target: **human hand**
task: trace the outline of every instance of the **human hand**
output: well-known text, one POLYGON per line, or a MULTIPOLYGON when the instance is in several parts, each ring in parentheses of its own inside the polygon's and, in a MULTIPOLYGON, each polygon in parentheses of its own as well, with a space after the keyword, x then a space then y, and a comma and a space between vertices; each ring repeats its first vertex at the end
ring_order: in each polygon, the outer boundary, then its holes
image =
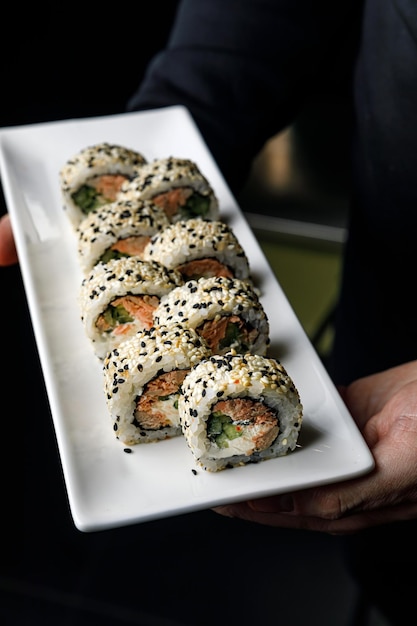
POLYGON ((271 526, 319 531, 335 534, 348 534, 366 528, 391 522, 417 518, 417 360, 370 376, 359 379, 340 391, 345 402, 357 424, 375 459, 375 469, 368 474, 355 479, 241 503, 215 507, 215 511, 225 516, 236 517, 271 526))
POLYGON ((7 266, 12 265, 18 262, 18 258, 9 215, 5 214, 0 219, 0 266, 7 266))

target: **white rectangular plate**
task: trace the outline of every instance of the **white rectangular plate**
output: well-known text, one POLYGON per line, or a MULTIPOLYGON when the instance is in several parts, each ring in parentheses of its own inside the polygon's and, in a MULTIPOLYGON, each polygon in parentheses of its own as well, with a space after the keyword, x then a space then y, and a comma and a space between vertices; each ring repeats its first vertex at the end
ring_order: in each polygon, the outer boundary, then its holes
POLYGON ((264 496, 355 477, 372 469, 374 464, 369 450, 303 330, 242 213, 237 205, 189 114, 182 106, 153 111, 8 128, 0 132, 1 147, 0 160, 2 183, 15 235, 26 293, 52 413, 71 510, 77 529, 87 532, 127 525, 198 510, 229 502, 264 496), (304 408, 304 420, 297 449, 289 456, 213 473, 196 468, 191 453, 182 438, 135 446, 131 454, 125 454, 123 446, 115 437, 105 402, 101 367, 84 332, 77 300, 82 277, 76 254, 76 238, 61 204, 58 173, 64 163, 83 148, 103 141, 123 145, 140 151, 148 160, 169 156, 189 158, 195 161, 211 183, 219 199, 222 219, 229 223, 246 252, 271 326, 271 355, 281 360, 299 391, 304 408))

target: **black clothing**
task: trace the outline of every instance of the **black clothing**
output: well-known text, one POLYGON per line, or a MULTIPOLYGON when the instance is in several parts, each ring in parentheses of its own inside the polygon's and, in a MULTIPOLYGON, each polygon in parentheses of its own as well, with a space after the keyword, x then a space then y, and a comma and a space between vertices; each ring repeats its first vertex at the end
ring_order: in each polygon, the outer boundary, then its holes
MULTIPOLYGON (((26 8, 26 46, 7 51, 4 83, 14 85, 3 102, 1 125, 20 124, 72 117, 118 113, 141 78, 148 43, 139 47, 146 28, 161 36, 161 19, 180 7, 168 47, 156 57, 137 93, 129 99, 128 109, 137 110, 183 103, 189 108, 234 193, 240 193, 254 157, 268 139, 294 120, 312 96, 337 92, 352 108, 352 181, 351 226, 346 253, 331 372, 336 382, 346 381, 417 357, 417 326, 410 301, 415 268, 414 241, 417 223, 417 125, 413 122, 417 107, 417 9, 414 0, 321 0, 187 0, 181 3, 163 2, 161 9, 150 8, 126 21, 126 15, 135 8, 126 6, 116 25, 100 16, 100 7, 73 6, 67 31, 54 30, 53 18, 63 26, 60 10, 52 3, 26 8), (124 48, 115 55, 113 38, 123 33, 124 48), (55 57, 62 61, 62 73, 46 64, 55 57), (43 37, 39 30, 44 22, 48 24, 43 37)), ((66 624, 93 624, 98 602, 104 611, 99 626, 119 624, 109 611, 115 604, 126 609, 124 623, 153 624, 160 618, 192 626, 219 623, 251 624, 268 620, 267 601, 288 611, 284 624, 297 624, 297 604, 308 599, 315 614, 326 601, 326 573, 319 570, 321 549, 339 552, 339 539, 301 531, 285 531, 223 518, 210 511, 94 534, 80 534, 72 525, 46 398, 18 268, 2 269, 2 286, 10 305, 3 308, 3 329, 10 325, 10 310, 18 311, 20 349, 14 353, 15 368, 4 368, 3 381, 7 387, 11 370, 20 372, 24 353, 24 400, 7 417, 8 451, 14 446, 1 473, 11 488, 7 517, 3 525, 3 539, 9 543, 10 563, 2 559, 2 576, 19 580, 31 590, 26 607, 16 587, 0 603, 7 624, 43 624, 41 586, 45 584, 58 611, 52 623, 66 624), (310 585, 296 586, 313 559, 311 577, 323 575, 323 597, 309 597, 310 585), (91 598, 91 610, 76 612, 74 593, 91 598), (227 554, 241 548, 241 567, 224 565, 227 554), (24 459, 25 463, 25 497, 15 485, 24 459), (20 453, 17 431, 25 440, 24 457, 20 453), (12 420, 26 427, 18 431, 11 430, 12 420), (224 577, 217 586, 219 570, 224 577)), ((414 608, 416 522, 376 528, 345 540, 352 573, 370 597, 396 625, 405 623, 414 608)), ((16 5, 17 15, 6 20, 7 24, 23 24, 16 5)))
MULTIPOLYGON (((181 103, 188 106, 232 189, 237 193, 252 160, 265 141, 296 118, 303 105, 314 93, 337 91, 352 104, 351 187, 349 235, 346 247, 339 305, 335 323, 335 340, 329 370, 336 383, 348 383, 355 379, 417 358, 417 327, 411 292, 416 270, 415 243, 417 228, 417 126, 413 121, 417 110, 417 6, 413 0, 368 0, 364 2, 244 1, 226 4, 223 0, 183 1, 168 48, 158 55, 129 105, 133 109, 181 103)), ((416 583, 415 571, 416 551, 416 522, 388 525, 344 539, 349 569, 371 600, 380 608, 392 624, 402 624, 413 610, 412 590, 416 583)))
POLYGON ((417 127, 413 122, 417 104, 417 9, 413 0, 369 0, 365 2, 329 2, 254 0, 226 3, 222 0, 187 0, 181 3, 168 47, 156 57, 139 89, 129 102, 129 108, 136 110, 182 103, 189 108, 233 191, 238 194, 253 159, 267 139, 296 119, 298 113, 313 94, 337 91, 352 102, 352 188, 350 234, 347 246, 333 358, 329 366, 336 383, 348 383, 354 379, 417 358, 417 327, 409 296, 415 270, 414 240, 417 227, 416 206, 417 127))

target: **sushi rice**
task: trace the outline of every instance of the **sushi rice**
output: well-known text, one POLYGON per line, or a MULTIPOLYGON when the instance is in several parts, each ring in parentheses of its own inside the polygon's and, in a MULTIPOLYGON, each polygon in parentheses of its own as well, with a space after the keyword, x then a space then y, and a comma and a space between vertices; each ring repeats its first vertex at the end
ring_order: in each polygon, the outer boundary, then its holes
POLYGON ((154 314, 155 324, 181 323, 196 330, 207 342, 214 353, 223 354, 232 349, 238 352, 249 352, 265 355, 270 344, 269 331, 269 322, 258 295, 249 282, 235 278, 213 277, 188 281, 163 296, 154 314))
POLYGON ((116 438, 128 446, 183 436, 197 464, 205 470, 212 472, 286 455, 296 448, 303 417, 303 407, 294 383, 280 362, 266 356, 270 342, 268 319, 251 278, 248 258, 232 230, 220 220, 219 203, 213 188, 193 160, 171 156, 148 162, 142 154, 126 147, 103 142, 85 148, 68 160, 59 173, 63 206, 78 237, 78 257, 84 275, 78 296, 82 323, 96 355, 102 362, 106 402, 116 438))
POLYGON ((87 335, 98 358, 103 359, 109 351, 140 330, 151 327, 153 323, 153 311, 159 303, 161 297, 183 283, 181 275, 174 270, 170 270, 155 262, 150 263, 133 256, 110 260, 107 264, 100 263, 93 268, 88 276, 83 279, 79 295, 81 318, 87 335), (112 327, 98 324, 104 320, 112 322, 112 327), (140 308, 141 302, 137 302, 136 296, 143 296, 142 313, 140 308), (124 311, 124 297, 129 309, 124 311), (132 315, 138 308, 138 317, 132 315))
POLYGON ((118 191, 122 183, 135 177, 140 169, 147 161, 141 153, 123 146, 103 142, 86 147, 69 159, 60 170, 59 178, 63 207, 74 229, 90 211, 103 205, 116 200, 118 191))
POLYGON ((151 199, 157 204, 163 207, 169 219, 173 222, 194 217, 201 217, 207 219, 219 219, 219 202, 214 190, 195 162, 189 159, 171 157, 156 159, 146 164, 140 168, 136 177, 122 185, 119 197, 122 199, 139 197, 143 199, 151 199))
POLYGON ((143 259, 148 260, 155 260, 170 268, 176 268, 182 273, 185 279, 190 278, 209 277, 211 272, 218 272, 212 275, 234 277, 246 280, 250 279, 249 261, 242 247, 234 233, 226 223, 218 220, 206 220, 199 218, 192 218, 188 220, 178 221, 153 236, 145 249, 143 259))
POLYGON ((113 202, 93 211, 81 221, 78 227, 78 256, 83 273, 87 273, 100 261, 106 262, 112 258, 134 254, 143 260, 143 251, 152 237, 170 225, 169 221, 163 209, 149 201, 136 199, 113 202))
POLYGON ((231 352, 223 356, 215 355, 203 360, 186 376, 182 385, 178 407, 183 434, 198 465, 211 472, 286 455, 295 449, 303 417, 303 409, 297 389, 284 367, 279 361, 259 355, 241 355, 231 352), (233 418, 234 411, 238 417, 233 418))
POLYGON ((107 355, 103 363, 105 397, 116 437, 126 445, 134 445, 140 443, 148 443, 182 435, 178 411, 179 384, 175 392, 165 395, 163 381, 164 376, 173 372, 182 374, 181 381, 192 367, 211 354, 205 343, 194 330, 178 325, 155 327, 138 332, 135 336, 125 341, 107 355), (141 401, 146 394, 148 395, 141 408, 141 401))

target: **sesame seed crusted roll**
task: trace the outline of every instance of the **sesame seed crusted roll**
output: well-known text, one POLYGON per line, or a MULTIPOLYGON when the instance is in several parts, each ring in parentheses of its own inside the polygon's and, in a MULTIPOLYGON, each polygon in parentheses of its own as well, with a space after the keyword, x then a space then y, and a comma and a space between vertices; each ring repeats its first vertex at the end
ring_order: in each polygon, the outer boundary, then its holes
POLYGON ((86 147, 69 159, 60 170, 59 177, 63 206, 72 225, 76 228, 82 219, 92 210, 116 200, 121 186, 125 182, 135 177, 140 169, 147 161, 141 153, 123 146, 103 142, 86 147))
POLYGON ((216 220, 206 220, 199 218, 190 218, 192 219, 179 221, 153 236, 145 249, 143 259, 148 260, 155 260, 170 268, 175 268, 183 275, 184 279, 197 279, 201 277, 222 276, 231 278, 235 277, 249 280, 250 276, 249 261, 237 238, 228 225, 224 222, 216 220))
POLYGON ((215 472, 226 468, 283 456, 295 449, 303 417, 303 409, 297 389, 283 366, 277 360, 257 355, 228 353, 222 356, 214 355, 196 365, 185 378, 182 384, 178 407, 183 434, 198 464, 207 471, 215 472))
POLYGON ((213 353, 222 354, 233 349, 237 352, 247 352, 265 354, 270 343, 268 319, 258 296, 249 282, 234 278, 212 277, 189 281, 177 287, 161 298, 160 303, 154 313, 155 324, 181 323, 196 330, 207 342, 213 353))
POLYGON ((144 250, 153 235, 157 234, 170 225, 169 221, 163 209, 149 201, 136 199, 113 202, 93 211, 81 221, 78 227, 78 254, 81 267, 84 273, 90 271, 97 262, 106 262, 113 258, 119 258, 125 256, 137 256, 142 259, 144 250))
POLYGON ((209 356, 210 352, 204 341, 191 329, 187 329, 178 324, 167 327, 161 326, 142 331, 122 343, 106 356, 103 364, 104 384, 107 405, 113 422, 113 428, 117 438, 127 445, 151 442, 182 435, 181 427, 179 422, 178 405, 179 390, 184 378, 192 366, 209 356))
POLYGON ((91 340, 95 353, 102 360, 107 353, 126 339, 144 328, 150 328, 153 324, 153 314, 160 301, 161 297, 183 282, 180 274, 174 270, 170 270, 155 262, 145 262, 133 256, 110 260, 107 264, 100 263, 93 268, 88 276, 83 279, 80 290, 79 297, 81 316, 87 336, 91 340))
POLYGON ((217 197, 212 187, 195 162, 189 159, 171 157, 156 159, 148 163, 138 171, 137 176, 129 182, 123 184, 120 194, 120 198, 140 197, 146 199, 151 199, 158 205, 163 207, 171 222, 197 217, 208 219, 219 219, 219 205, 217 197))

